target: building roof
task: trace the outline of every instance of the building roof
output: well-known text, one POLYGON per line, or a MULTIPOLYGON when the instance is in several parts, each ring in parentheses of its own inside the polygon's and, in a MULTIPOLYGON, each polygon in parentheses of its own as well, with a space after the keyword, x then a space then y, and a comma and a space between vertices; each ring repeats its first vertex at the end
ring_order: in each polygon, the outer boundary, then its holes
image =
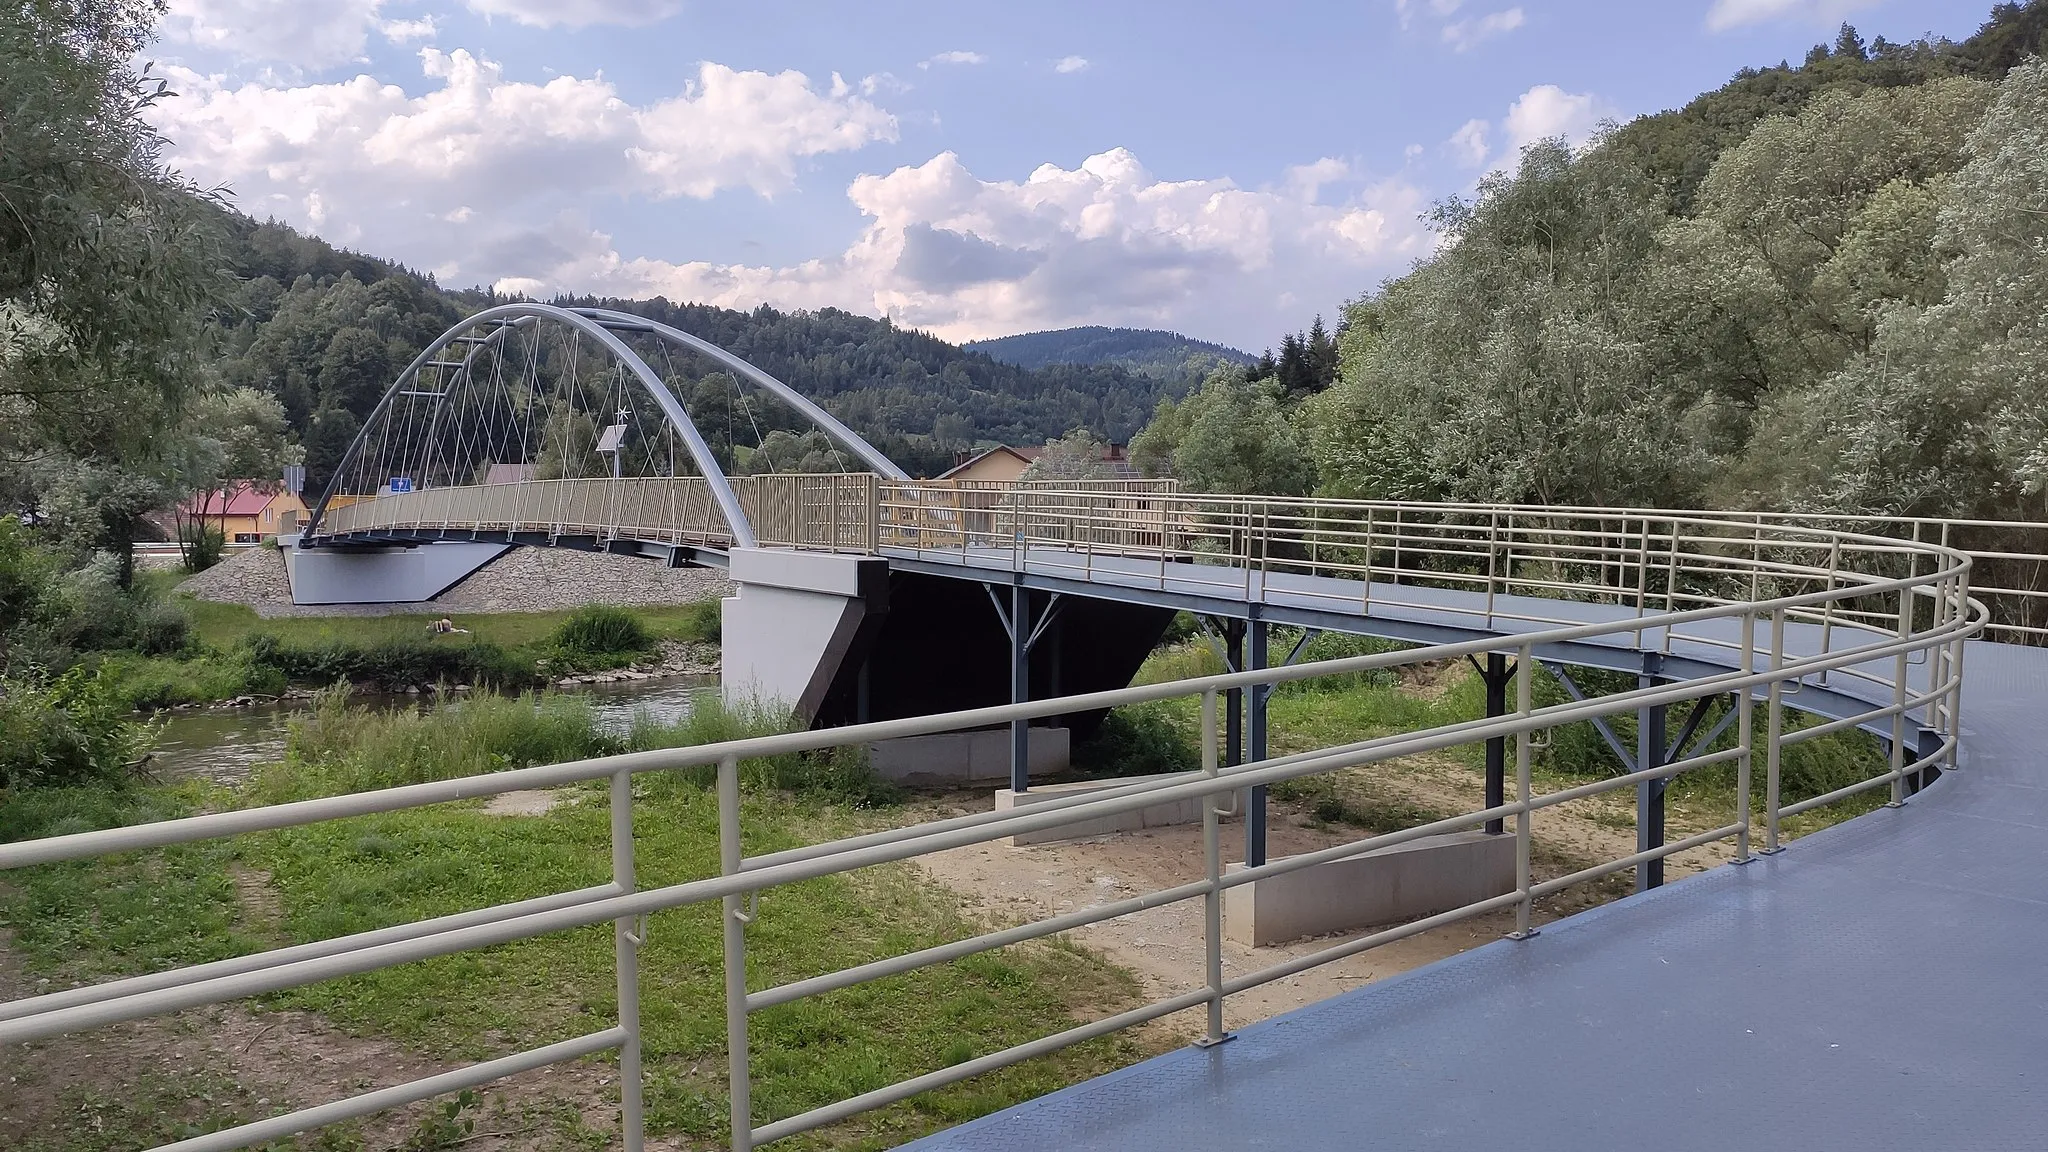
POLYGON ((254 480, 229 481, 226 490, 217 489, 205 494, 188 497, 176 506, 179 516, 258 516, 276 493, 258 488, 254 480))
MULTIPOLYGON (((947 479, 972 468, 976 464, 994 454, 1007 453, 1028 465, 1037 461, 1044 452, 1044 446, 1016 446, 1000 445, 980 452, 957 452, 955 467, 939 475, 936 479, 947 479)), ((1135 479, 1140 475, 1137 469, 1127 461, 1124 445, 1112 444, 1106 446, 1101 459, 1107 464, 1113 479, 1135 479)))
POLYGON ((483 481, 484 485, 492 485, 523 482, 535 479, 536 473, 535 465, 531 463, 492 463, 487 466, 483 481))

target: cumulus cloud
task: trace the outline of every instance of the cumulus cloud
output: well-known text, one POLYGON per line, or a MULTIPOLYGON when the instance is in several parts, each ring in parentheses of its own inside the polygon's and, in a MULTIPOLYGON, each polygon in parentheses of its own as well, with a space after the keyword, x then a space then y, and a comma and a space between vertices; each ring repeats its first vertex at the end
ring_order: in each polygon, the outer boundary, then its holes
POLYGON ((557 77, 542 85, 508 80, 499 66, 470 52, 420 51, 424 84, 418 95, 362 75, 344 82, 286 87, 253 83, 233 84, 178 68, 169 73, 180 98, 162 102, 152 112, 178 166, 201 180, 228 184, 245 213, 274 216, 318 231, 330 240, 388 254, 472 283, 513 270, 492 258, 477 231, 502 233, 594 196, 707 197, 727 188, 773 195, 792 187, 802 159, 896 138, 896 121, 837 77, 823 89, 795 71, 771 74, 704 63, 680 94, 644 105, 628 103, 602 78, 557 77))
POLYGON ((568 289, 701 300, 728 306, 841 307, 897 319, 957 339, 1082 323, 1125 323, 1178 326, 1253 342, 1359 291, 1428 250, 1433 240, 1417 219, 1425 203, 1421 190, 1397 181, 1364 186, 1342 204, 1316 204, 1312 194, 1326 182, 1350 177, 1348 165, 1329 159, 1292 169, 1278 191, 1246 190, 1225 179, 1167 181, 1152 174, 1126 149, 1090 156, 1075 169, 1043 164, 1022 181, 981 179, 949 151, 919 165, 857 178, 847 192, 869 221, 863 232, 838 256, 779 267, 623 258, 605 236, 564 219, 551 224, 546 251, 570 257, 551 267, 530 258, 531 271, 499 281, 500 290, 539 293, 568 289))
POLYGON ((1793 19, 1823 25, 1832 23, 1858 9, 1874 6, 1879 0, 1715 0, 1706 17, 1707 28, 1719 32, 1774 20, 1793 19))
POLYGON ((542 28, 560 26, 578 28, 595 25, 645 26, 661 22, 682 11, 682 0, 463 0, 469 10, 481 15, 507 17, 520 24, 542 28))
POLYGON ((1614 111, 1608 103, 1591 93, 1572 94, 1553 84, 1542 84, 1528 89, 1511 106, 1502 124, 1510 156, 1518 155, 1522 148, 1541 139, 1561 136, 1574 145, 1587 141, 1603 119, 1612 118, 1614 111))
POLYGON ((1441 39, 1458 52, 1464 52, 1484 41, 1510 32, 1522 26, 1525 21, 1523 10, 1519 7, 1513 7, 1500 11, 1446 24, 1441 31, 1441 39))
POLYGON ((1471 119, 1460 127, 1446 142, 1446 146, 1454 157, 1466 166, 1477 167, 1485 164, 1490 149, 1489 138, 1490 124, 1482 119, 1471 119))
POLYGON ((1086 69, 1090 62, 1084 57, 1077 55, 1068 55, 1055 62, 1053 68, 1057 73, 1066 74, 1078 72, 1086 69))
MULTIPOLYGON (((385 0, 326 0, 320 3, 277 4, 269 0, 172 0, 159 27, 167 44, 188 44, 229 54, 236 58, 313 69, 344 63, 362 56, 370 33, 384 23, 378 14, 385 0)), ((391 22, 400 33, 410 33, 412 26, 407 22, 391 22)))
POLYGON ((934 64, 949 64, 978 65, 986 62, 987 56, 977 52, 961 50, 941 52, 917 64, 920 69, 928 69, 934 64))

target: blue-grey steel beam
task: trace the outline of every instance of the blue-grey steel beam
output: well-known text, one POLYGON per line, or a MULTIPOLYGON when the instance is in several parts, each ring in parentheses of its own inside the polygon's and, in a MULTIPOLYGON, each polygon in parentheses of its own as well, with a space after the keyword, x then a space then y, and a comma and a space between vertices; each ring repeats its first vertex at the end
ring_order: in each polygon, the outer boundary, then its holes
MULTIPOLYGON (((1245 812, 1246 866, 1256 867, 1266 863, 1268 833, 1267 786, 1259 785, 1248 789, 1245 812)), ((1263 762, 1268 756, 1268 703, 1274 687, 1269 684, 1254 684, 1249 693, 1249 714, 1247 720, 1248 760, 1253 763, 1263 762)), ((1249 624, 1247 664, 1248 669, 1265 669, 1268 664, 1269 624, 1255 615, 1249 624)))

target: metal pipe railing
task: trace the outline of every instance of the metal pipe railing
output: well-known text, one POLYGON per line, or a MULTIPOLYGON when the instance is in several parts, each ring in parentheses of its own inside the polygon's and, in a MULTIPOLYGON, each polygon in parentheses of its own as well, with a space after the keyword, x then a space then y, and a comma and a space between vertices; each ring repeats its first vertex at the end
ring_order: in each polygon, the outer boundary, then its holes
MULTIPOLYGON (((1426 524, 1418 505, 1366 507, 1361 588, 1348 603, 1369 604, 1374 573, 1410 581, 1478 578, 1495 618, 1538 627, 1509 636, 925 717, 554 765, 0 846, 1 869, 608 777, 612 804, 612 885, 41 997, 0 1008, 0 1043, 13 1043, 609 921, 614 925, 620 1025, 606 1032, 433 1078, 204 1137, 206 1148, 231 1148, 469 1084, 489 1070, 619 1049, 626 1146, 640 1147, 638 952, 651 913, 714 900, 723 902, 732 1147, 744 1149, 1141 1022, 1204 1007, 1206 1040, 1224 1039, 1224 1003, 1235 992, 1447 923, 1514 906, 1518 937, 1531 936, 1534 901, 1563 887, 1732 836, 1748 859, 1753 697, 1766 699, 1766 852, 1778 850, 1779 820, 1956 760, 1963 639, 1983 627, 1985 609, 1969 597, 1970 557, 1943 546, 1745 520, 1739 540, 1715 534, 1730 522, 1701 514, 1607 513, 1623 530, 1545 524, 1546 510, 1457 510, 1479 523, 1426 524), (1204 987, 759 1127, 752 1116, 747 1018, 752 1011, 1197 896, 1204 900, 1204 987), (1203 805, 1203 877, 1152 893, 753 992, 745 984, 745 935, 762 889, 1190 799, 1203 805), (742 760, 1187 696, 1201 698, 1203 770, 1080 796, 748 858, 740 851, 739 766, 742 760), (1221 966, 1222 894, 1230 888, 1462 827, 1511 818, 1517 839, 1515 890, 1228 980, 1221 966), (1511 735, 1517 744, 1514 800, 1227 874, 1222 868, 1219 805, 1240 790, 1511 735), (1217 763, 1218 693, 1510 648, 1520 655, 1515 712, 1224 768, 1217 763), (1738 767, 1735 822, 1545 882, 1532 877, 1533 818, 1542 809, 1731 761, 1738 767), (1740 720, 1733 747, 1538 795, 1529 778, 1537 733, 1564 723, 1733 693, 1740 720), (634 887, 630 782, 633 774, 716 764, 721 844, 721 875, 643 891, 634 887), (1539 645, 1630 640, 1736 650, 1731 671, 1537 709, 1531 685, 1539 645), (1882 726, 1894 737, 1888 770, 1845 789, 1785 806, 1779 796, 1781 748, 1825 731, 1882 726), (1545 584, 1633 605, 1633 613, 1603 623, 1562 625, 1507 611, 1502 594, 1545 584), (1781 708, 1809 680, 1831 672, 1873 687, 1868 709, 1787 735, 1781 708), (1908 762, 1902 737, 1916 709, 1935 747, 1908 762), (1434 557, 1483 564, 1484 575, 1413 567, 1434 557), (1820 620, 1799 638, 1824 641, 1811 653, 1787 643, 1792 619, 1820 620), (1694 586, 1688 581, 1743 580, 1754 599, 1694 586), (1760 614, 1771 622, 1768 653, 1755 644, 1760 614), (1902 577, 1885 568, 1898 555, 1919 556, 1902 577), (1906 682, 1911 667, 1928 669, 1921 689, 1906 682), (1576 541, 1546 554, 1539 539, 1576 541), (1916 599, 1933 603, 1921 628, 1916 599), (1825 552, 1825 565, 1791 558, 1825 552)), ((1037 565, 1036 551, 1080 545, 1084 573, 1120 549, 1149 548, 1164 574, 1189 554, 1166 549, 1201 542, 1203 508, 1230 511, 1210 558, 1233 561, 1230 586, 1248 599, 1265 596, 1290 547, 1307 542, 1323 571, 1336 571, 1334 521, 1361 508, 1357 503, 1143 495, 1164 507, 1150 542, 1100 533, 1078 499, 1130 500, 1128 493, 1023 487, 1004 490, 992 513, 1004 563, 1037 565), (1313 536, 1289 527, 1292 507, 1314 505, 1313 536)), ((815 510, 773 526, 778 534, 815 537, 811 546, 885 546, 896 484, 774 477, 754 494, 793 491, 782 507, 815 510)), ((955 556, 971 558, 955 492, 955 556)), ((588 526, 591 514, 560 509, 550 513, 569 527, 588 526)), ((595 518, 640 519, 623 499, 595 518)), ((350 504, 329 511, 337 531, 349 521, 350 504)), ((444 505, 410 504, 458 523, 444 505)))

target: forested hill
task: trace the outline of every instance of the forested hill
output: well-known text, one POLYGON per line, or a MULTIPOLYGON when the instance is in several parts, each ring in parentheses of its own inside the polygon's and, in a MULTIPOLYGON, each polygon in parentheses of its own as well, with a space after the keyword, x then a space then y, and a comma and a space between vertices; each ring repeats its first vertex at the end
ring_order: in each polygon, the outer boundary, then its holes
POLYGON ((1171 331, 1097 326, 1089 326, 1029 333, 972 342, 962 345, 966 350, 985 354, 998 361, 1032 370, 1056 364, 1081 365, 1115 365, 1140 374, 1169 379, 1199 379, 1218 365, 1250 365, 1256 358, 1238 349, 1194 339, 1171 331))
MULTIPOLYGON (((929 335, 833 309, 787 313, 763 306, 750 312, 671 302, 578 298, 559 301, 570 306, 599 305, 647 315, 717 342, 817 400, 913 473, 933 473, 951 465, 955 452, 984 442, 1039 444, 1081 427, 1118 442, 1133 436, 1176 383, 1111 365, 1056 365, 1029 370, 963 350, 929 335)), ((230 265, 240 279, 238 308, 231 310, 216 339, 220 371, 228 384, 273 395, 282 403, 290 435, 306 446, 309 472, 324 478, 396 374, 425 344, 465 315, 500 300, 483 291, 449 291, 394 263, 341 250, 277 224, 221 213, 230 265)))
POLYGON ((2048 516, 2048 202, 2048 0, 1999 5, 1968 41, 1895 41, 1847 27, 1798 63, 1751 69, 1673 112, 1641 118, 1580 147, 1540 140, 1468 198, 1441 203, 1432 218, 1446 237, 1431 259, 1346 307, 1334 386, 1304 398, 1262 382, 1218 380, 1160 418, 1133 446, 1141 465, 1172 469, 1191 485, 1402 498, 1682 507, 1783 508, 2036 519, 2048 516))

